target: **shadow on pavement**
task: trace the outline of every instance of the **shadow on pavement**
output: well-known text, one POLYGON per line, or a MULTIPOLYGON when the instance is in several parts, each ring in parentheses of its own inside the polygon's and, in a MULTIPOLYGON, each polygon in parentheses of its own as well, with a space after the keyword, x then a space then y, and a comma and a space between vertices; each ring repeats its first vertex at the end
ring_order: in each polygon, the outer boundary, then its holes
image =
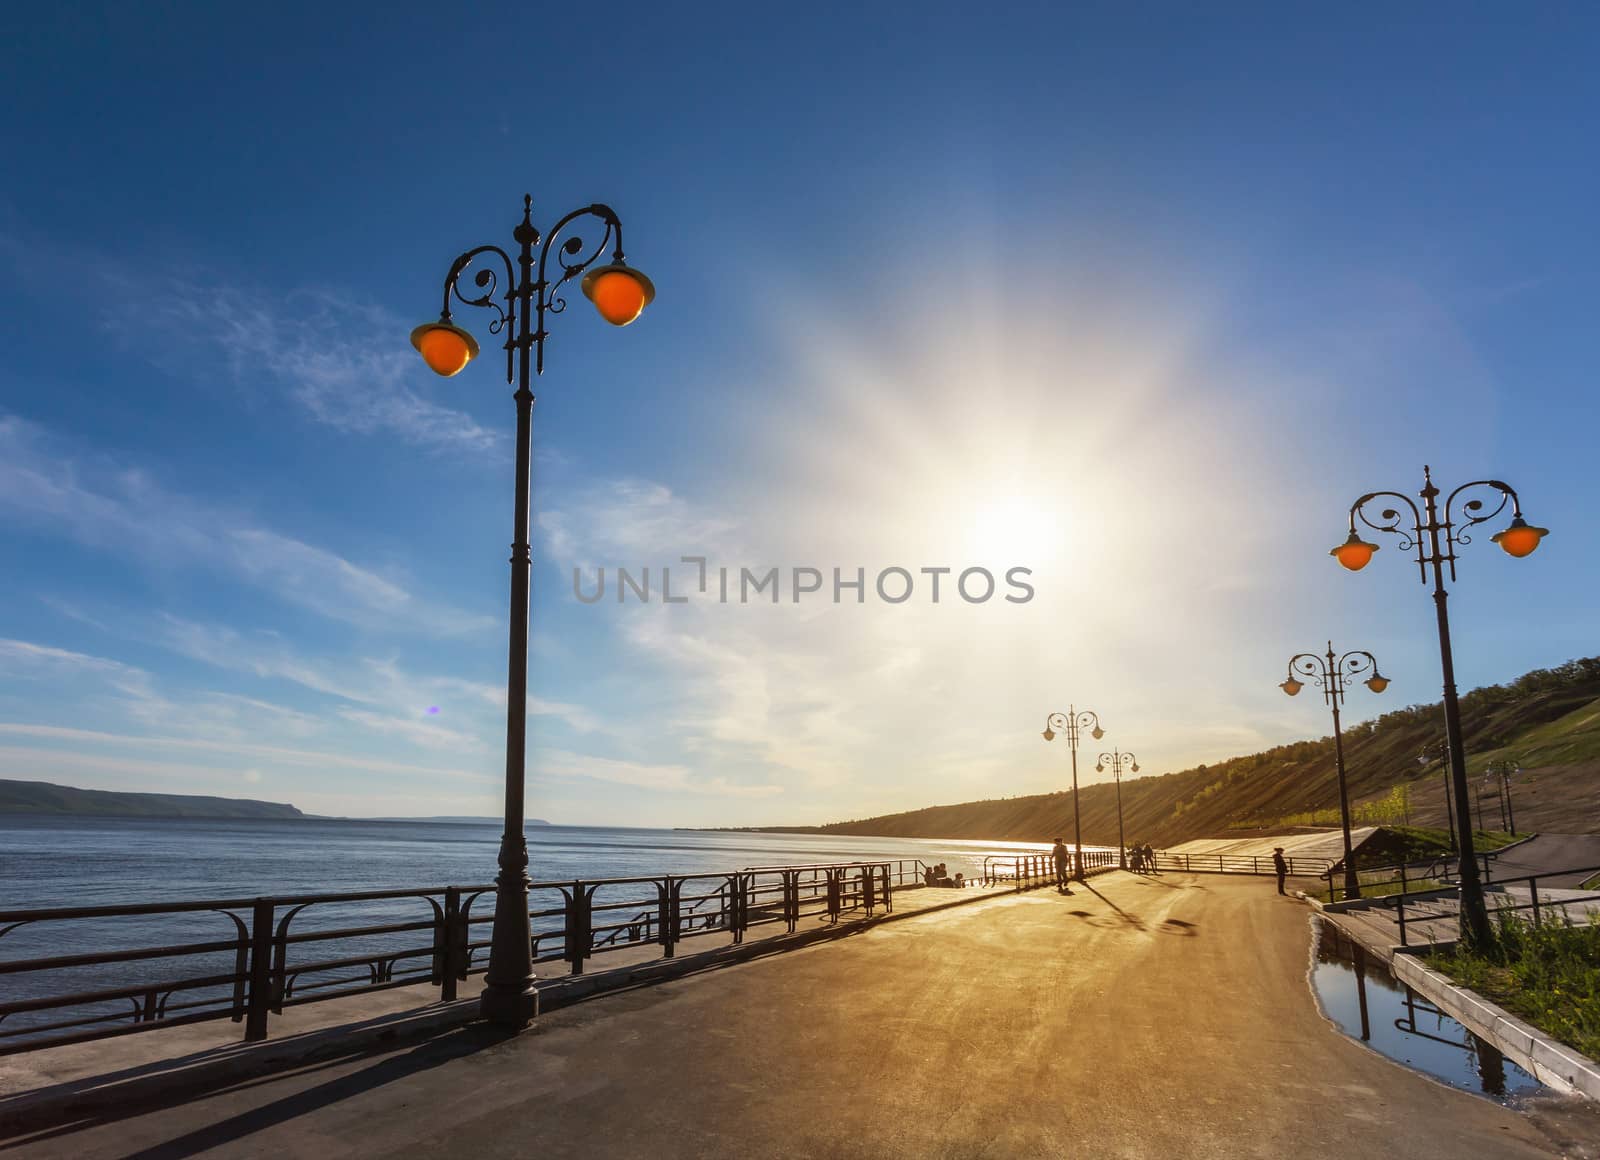
MULTIPOLYGON (((425 1042, 402 1054, 385 1058, 358 1072, 295 1094, 127 1156, 151 1160, 157 1157, 186 1157, 223 1145, 304 1114, 405 1077, 441 1065, 516 1037, 512 1034, 485 1024, 470 1024, 425 1042)), ((81 1113, 70 1122, 0 1143, 0 1153, 20 1146, 70 1137, 79 1131, 194 1102, 198 1098, 248 1090, 285 1078, 286 1073, 303 1076, 350 1063, 352 1056, 343 1056, 282 1073, 208 1085, 199 1079, 187 1089, 158 1100, 123 1104, 96 1112, 81 1113)))
POLYGON ((1096 889, 1090 883, 1084 882, 1083 887, 1098 898, 1114 911, 1125 924, 1141 931, 1145 929, 1144 919, 1125 911, 1096 889))

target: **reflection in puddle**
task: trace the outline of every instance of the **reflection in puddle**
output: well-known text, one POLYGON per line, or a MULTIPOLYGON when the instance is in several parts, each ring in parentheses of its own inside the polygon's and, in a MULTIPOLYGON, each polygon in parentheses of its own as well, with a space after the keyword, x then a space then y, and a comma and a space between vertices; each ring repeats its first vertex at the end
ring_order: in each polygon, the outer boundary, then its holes
POLYGON ((1323 1010, 1345 1034, 1362 1041, 1389 1058, 1422 1071, 1458 1088, 1486 1095, 1502 1102, 1544 1090, 1535 1078, 1503 1056, 1496 1047, 1459 1024, 1392 976, 1385 962, 1369 954, 1334 925, 1317 918, 1317 948, 1312 980, 1323 1010))

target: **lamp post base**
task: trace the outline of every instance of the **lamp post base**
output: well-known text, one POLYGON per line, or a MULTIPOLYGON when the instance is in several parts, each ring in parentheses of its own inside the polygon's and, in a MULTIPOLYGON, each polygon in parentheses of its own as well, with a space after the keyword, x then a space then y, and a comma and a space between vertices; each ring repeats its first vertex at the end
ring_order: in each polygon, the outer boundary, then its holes
POLYGON ((479 1004, 480 1018, 512 1031, 519 1031, 527 1027, 537 1018, 539 1005, 537 991, 530 981, 524 988, 488 986, 481 992, 479 1004))

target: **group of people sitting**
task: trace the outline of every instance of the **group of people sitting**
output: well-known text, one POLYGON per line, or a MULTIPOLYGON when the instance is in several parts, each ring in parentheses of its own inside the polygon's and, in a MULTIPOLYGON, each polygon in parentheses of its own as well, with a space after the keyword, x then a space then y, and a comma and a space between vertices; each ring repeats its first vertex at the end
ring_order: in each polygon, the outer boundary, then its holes
POLYGON ((946 864, 942 863, 924 869, 924 885, 932 886, 960 888, 965 885, 964 876, 961 872, 957 872, 953 877, 949 874, 946 864))

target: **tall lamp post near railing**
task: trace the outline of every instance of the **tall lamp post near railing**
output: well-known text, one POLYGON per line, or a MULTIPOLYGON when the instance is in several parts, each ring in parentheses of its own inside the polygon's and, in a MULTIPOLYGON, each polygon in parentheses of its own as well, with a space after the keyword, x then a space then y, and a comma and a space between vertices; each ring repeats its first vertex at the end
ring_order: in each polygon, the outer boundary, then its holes
POLYGON ((480 351, 474 336, 452 322, 452 302, 493 311, 488 332, 505 336, 506 382, 516 384, 515 518, 511 581, 504 830, 499 851, 495 915, 481 1011, 484 1018, 515 1029, 526 1025, 538 1011, 532 964, 528 863, 524 826, 524 798, 529 602, 531 551, 529 537, 532 377, 542 373, 547 316, 561 313, 567 305, 561 287, 582 273, 581 289, 605 320, 621 327, 633 321, 655 296, 649 278, 625 265, 620 220, 610 207, 596 203, 569 212, 544 235, 531 221, 531 196, 526 196, 522 221, 513 229, 517 258, 495 244, 474 247, 457 257, 445 277, 440 318, 413 329, 410 340, 430 368, 445 378, 460 372, 480 351), (604 229, 592 248, 568 228, 587 218, 589 227, 604 229), (482 258, 483 262, 465 290, 460 279, 482 258), (611 262, 593 266, 610 245, 611 262), (554 252, 556 269, 548 264, 554 252))
POLYGON ((1096 765, 1096 772, 1103 772, 1108 764, 1113 772, 1116 789, 1116 799, 1119 840, 1119 868, 1127 870, 1126 855, 1126 846, 1123 823, 1122 801, 1120 793, 1120 779, 1125 767, 1131 772, 1136 773, 1140 770, 1133 754, 1115 750, 1109 753, 1102 753, 1096 765))
POLYGON ((1279 685, 1288 696, 1296 696, 1306 686, 1295 674, 1307 676, 1311 683, 1321 688, 1333 718, 1336 766, 1344 852, 1345 897, 1360 897, 1359 880, 1353 860, 1351 821, 1343 747, 1340 711, 1349 683, 1364 673, 1372 673, 1363 683, 1374 693, 1382 693, 1390 682, 1379 672, 1377 663, 1371 653, 1364 650, 1353 650, 1337 656, 1330 641, 1324 655, 1305 653, 1297 654, 1289 660, 1287 679, 1279 685))
POLYGON ((1505 482, 1490 479, 1470 482, 1455 488, 1439 505, 1440 490, 1431 481, 1431 470, 1425 466, 1425 483, 1419 494, 1424 506, 1421 510, 1407 495, 1392 491, 1370 492, 1358 498, 1350 508, 1348 540, 1329 552, 1347 569, 1357 572, 1368 564, 1379 545, 1362 540, 1355 530, 1358 517, 1370 529, 1399 536, 1402 551, 1413 551, 1424 585, 1432 572, 1443 681, 1443 696, 1452 786, 1455 790, 1460 886, 1461 936, 1469 944, 1487 946, 1493 938, 1472 838, 1464 748, 1451 645, 1444 574, 1447 564, 1452 582, 1456 579, 1456 547, 1472 542, 1467 530, 1495 518, 1510 502, 1513 516, 1510 525, 1490 538, 1508 554, 1519 559, 1533 553, 1549 530, 1526 523, 1517 492, 1505 482), (1485 499, 1467 498, 1457 511, 1456 502, 1464 493, 1483 489, 1499 500, 1487 511, 1485 499), (1374 500, 1396 501, 1404 507, 1383 506, 1375 521, 1366 510, 1374 500))
POLYGON ((1047 718, 1047 726, 1041 736, 1048 742, 1053 741, 1059 732, 1066 737, 1071 755, 1074 820, 1074 854, 1075 876, 1080 882, 1085 876, 1078 792, 1078 781, 1076 757, 1081 733, 1086 730, 1093 739, 1098 740, 1104 736, 1096 713, 1091 710, 1078 711, 1071 705, 1066 713, 1050 713, 1047 718))

